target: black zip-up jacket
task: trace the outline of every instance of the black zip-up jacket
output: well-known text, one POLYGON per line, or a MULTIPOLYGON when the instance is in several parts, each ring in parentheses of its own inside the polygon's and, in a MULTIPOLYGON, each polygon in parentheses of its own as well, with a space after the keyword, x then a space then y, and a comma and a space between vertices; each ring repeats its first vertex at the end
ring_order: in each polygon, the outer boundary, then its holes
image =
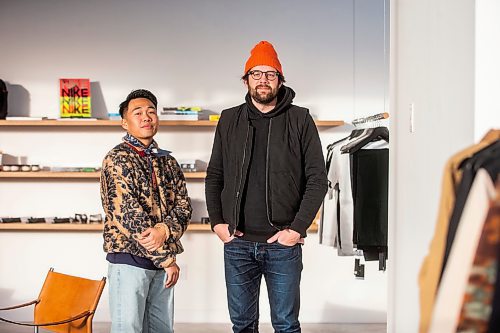
MULTIPOLYGON (((327 190, 327 179, 323 154, 317 128, 307 109, 292 104, 295 93, 290 87, 281 86, 278 98, 278 103, 273 111, 269 124, 265 177, 266 177, 266 199, 269 223, 278 230, 289 228, 298 232, 305 238, 307 229, 311 224, 323 200, 327 190)), ((205 188, 207 207, 212 228, 218 224, 229 223, 231 235, 237 229, 241 206, 241 195, 247 174, 252 149, 253 131, 248 118, 248 104, 252 100, 247 97, 247 102, 238 106, 223 111, 217 125, 211 157, 207 170, 205 188)))

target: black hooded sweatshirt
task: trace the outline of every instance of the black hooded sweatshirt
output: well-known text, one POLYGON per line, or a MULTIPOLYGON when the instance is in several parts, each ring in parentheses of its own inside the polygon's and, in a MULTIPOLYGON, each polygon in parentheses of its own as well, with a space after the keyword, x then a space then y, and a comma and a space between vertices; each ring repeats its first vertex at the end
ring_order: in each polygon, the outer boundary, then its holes
POLYGON ((280 89, 278 95, 278 102, 274 109, 269 112, 264 113, 257 109, 253 103, 251 96, 247 94, 245 99, 248 110, 248 118, 253 136, 252 148, 249 159, 249 167, 242 195, 241 204, 242 205, 238 227, 244 234, 241 238, 251 241, 260 242, 265 242, 276 233, 278 229, 269 223, 266 202, 266 170, 267 144, 270 119, 276 115, 286 106, 290 104, 295 94, 292 89, 280 89))
POLYGON ((320 139, 314 122, 307 109, 292 104, 295 93, 288 87, 282 86, 278 94, 278 104, 271 112, 264 114, 257 110, 248 95, 244 104, 223 111, 217 125, 211 157, 207 170, 205 185, 207 207, 212 227, 218 224, 229 223, 230 233, 237 229, 245 232, 249 240, 264 241, 279 230, 289 228, 298 232, 304 237, 322 202, 327 189, 327 179, 320 139))

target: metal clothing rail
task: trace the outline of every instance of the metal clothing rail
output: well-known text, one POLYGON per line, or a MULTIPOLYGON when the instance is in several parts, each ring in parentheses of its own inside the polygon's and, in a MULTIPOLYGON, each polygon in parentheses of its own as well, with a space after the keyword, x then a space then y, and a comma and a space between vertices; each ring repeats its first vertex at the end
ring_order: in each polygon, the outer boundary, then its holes
POLYGON ((389 114, 385 112, 383 113, 377 114, 366 117, 360 118, 358 118, 352 121, 353 126, 354 125, 357 125, 371 122, 389 118, 389 114))

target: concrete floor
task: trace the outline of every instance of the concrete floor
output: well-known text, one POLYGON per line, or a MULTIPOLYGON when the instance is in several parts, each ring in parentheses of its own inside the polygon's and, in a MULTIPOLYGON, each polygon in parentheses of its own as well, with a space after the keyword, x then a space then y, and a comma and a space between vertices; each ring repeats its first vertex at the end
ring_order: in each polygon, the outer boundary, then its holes
MULTIPOLYGON (((305 333, 386 333, 386 324, 302 324, 302 332, 305 333)), ((227 324, 184 324, 180 323, 175 325, 175 333, 231 333, 231 325, 227 324)), ((24 333, 33 332, 33 329, 29 327, 17 326, 9 324, 0 323, 0 333, 24 333)), ((94 333, 108 333, 110 325, 109 323, 94 323, 94 333)), ((273 331, 270 324, 260 324, 260 333, 272 333, 273 331)), ((40 333, 49 331, 40 329, 40 333)))

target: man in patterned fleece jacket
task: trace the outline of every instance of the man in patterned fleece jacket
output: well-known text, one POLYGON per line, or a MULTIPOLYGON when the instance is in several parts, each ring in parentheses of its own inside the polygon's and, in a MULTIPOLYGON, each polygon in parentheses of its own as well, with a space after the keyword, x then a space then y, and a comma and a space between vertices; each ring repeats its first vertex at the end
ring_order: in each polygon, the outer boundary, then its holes
POLYGON ((104 251, 107 252, 110 305, 112 324, 111 333, 141 332, 173 332, 173 287, 179 278, 179 268, 176 263, 176 255, 183 251, 180 239, 187 227, 192 210, 184 176, 176 160, 168 151, 160 149, 153 139, 158 130, 157 99, 151 92, 143 89, 132 91, 120 105, 120 114, 122 118, 122 126, 127 132, 122 143, 113 148, 104 158, 101 177, 101 198, 106 217, 104 227, 104 251))

